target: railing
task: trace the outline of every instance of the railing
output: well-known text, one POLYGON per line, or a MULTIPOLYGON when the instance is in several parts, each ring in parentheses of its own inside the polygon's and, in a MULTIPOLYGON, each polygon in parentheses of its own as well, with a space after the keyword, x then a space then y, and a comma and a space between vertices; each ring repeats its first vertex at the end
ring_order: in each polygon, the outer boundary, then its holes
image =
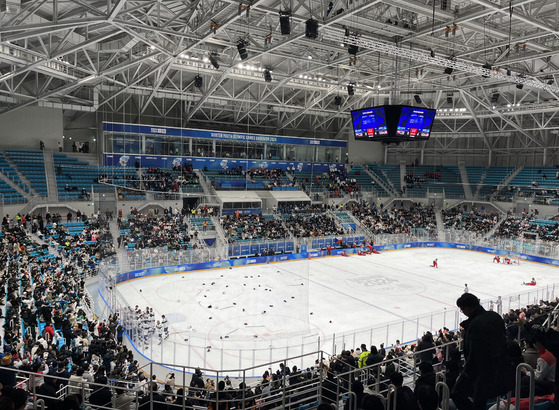
POLYGON ((295 241, 290 238, 282 238, 284 239, 270 240, 268 241, 260 239, 256 240, 243 240, 229 244, 228 247, 228 254, 230 258, 251 256, 257 252, 262 255, 262 249, 271 250, 277 253, 283 252, 286 253, 295 253, 297 250, 295 241))
MULTIPOLYGON (((358 346, 362 343, 370 344, 383 342, 388 347, 396 340, 412 342, 427 330, 434 332, 441 328, 458 329, 460 321, 463 317, 458 309, 448 309, 412 317, 407 317, 403 320, 388 322, 371 327, 328 335, 322 335, 315 331, 296 329, 293 334, 287 333, 279 337, 271 337, 263 344, 244 334, 237 333, 209 341, 207 333, 200 333, 193 329, 176 334, 158 345, 156 336, 146 335, 131 310, 126 300, 115 285, 118 266, 104 262, 100 269, 100 291, 112 312, 119 312, 131 342, 141 351, 154 361, 173 363, 183 366, 200 366, 223 369, 232 368, 246 368, 255 366, 263 360, 271 362, 292 356, 302 357, 310 351, 321 350, 334 354, 358 346)), ((158 249, 133 251, 130 265, 132 269, 193 263, 203 261, 225 259, 224 248, 214 249, 209 248, 198 251, 195 255, 178 252, 164 252, 158 249)), ((556 284, 530 289, 525 292, 497 297, 482 301, 482 305, 488 309, 500 312, 518 308, 544 300, 553 300, 557 295, 556 284)), ((437 235, 425 230, 414 230, 407 234, 395 235, 375 235, 377 245, 437 239, 437 235)), ((474 244, 487 245, 486 241, 468 232, 447 231, 444 236, 462 243, 467 239, 474 244)), ((305 243, 311 250, 314 239, 320 242, 320 238, 304 238, 305 243)), ((549 252, 548 248, 539 248, 536 250, 549 252)), ((304 264, 305 260, 300 260, 297 264, 304 264)), ((257 372, 249 377, 258 377, 257 372)), ((300 361, 296 366, 304 366, 300 361)))
MULTIPOLYGON (((81 408, 110 409, 117 408, 117 402, 123 400, 134 408, 158 408, 162 405, 170 409, 183 410, 193 408, 235 408, 239 409, 276 408, 291 410, 316 407, 320 403, 332 403, 337 408, 356 409, 354 381, 359 381, 374 394, 379 394, 388 401, 387 409, 392 409, 397 405, 393 387, 389 380, 389 368, 402 373, 405 385, 415 383, 418 376, 416 366, 425 350, 400 355, 377 364, 358 368, 347 365, 347 357, 330 357, 324 351, 314 351, 303 357, 302 361, 308 364, 295 372, 288 372, 291 363, 301 361, 296 357, 266 363, 250 368, 238 369, 232 377, 228 371, 189 367, 163 363, 151 363, 131 372, 127 372, 116 379, 111 378, 104 384, 73 380, 71 385, 65 385, 69 380, 49 374, 44 375, 8 367, 4 369, 5 377, 14 372, 18 388, 27 391, 32 408, 44 408, 44 404, 73 395, 81 408), (175 368, 174 388, 168 390, 151 388, 150 384, 133 381, 140 374, 147 375, 148 380, 155 379, 158 384, 171 366, 175 368), (34 380, 38 377, 55 386, 63 386, 52 396, 43 395, 34 380), (101 389, 111 397, 109 402, 102 406, 94 403, 94 394, 101 389), (270 391, 255 389, 256 385, 263 388, 262 377, 253 380, 248 374, 264 375, 267 371, 269 376, 270 391), (190 374, 195 374, 203 382, 214 387, 187 387, 190 383, 190 374), (332 379, 338 359, 342 361, 340 368, 332 379), (225 390, 215 389, 221 382, 227 386, 225 390)), ((515 370, 517 407, 520 400, 522 369, 526 369, 530 375, 528 405, 533 408, 535 391, 534 370, 523 362, 515 370)), ((448 387, 445 382, 444 362, 433 364, 442 410, 448 410, 448 387)), ((433 355, 441 351, 447 359, 450 350, 456 347, 459 341, 453 341, 432 349, 433 355)), ((508 393, 507 402, 512 396, 508 393)))
POLYGON ((438 239, 447 242, 462 243, 488 247, 516 253, 520 253, 524 254, 542 256, 550 258, 559 258, 559 243, 539 240, 539 238, 535 239, 522 238, 522 240, 518 240, 496 237, 485 239, 483 233, 455 230, 449 229, 445 229, 443 238, 438 239))
POLYGON ((223 247, 201 247, 196 249, 168 251, 163 248, 152 248, 140 249, 127 252, 127 256, 130 266, 133 270, 153 267, 177 265, 197 263, 221 260, 227 259, 227 248, 223 247))

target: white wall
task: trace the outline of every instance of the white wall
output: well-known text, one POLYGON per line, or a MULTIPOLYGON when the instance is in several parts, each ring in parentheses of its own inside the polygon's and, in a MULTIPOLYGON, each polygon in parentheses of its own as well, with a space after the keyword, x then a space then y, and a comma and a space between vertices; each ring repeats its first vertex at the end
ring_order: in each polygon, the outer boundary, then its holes
POLYGON ((58 141, 62 142, 63 130, 63 115, 62 110, 53 108, 33 107, 26 107, 0 115, 0 139, 4 148, 18 148, 39 149, 39 141, 42 140, 45 144, 45 149, 51 151, 56 151, 58 148, 58 141))
POLYGON ((361 141, 356 141, 353 135, 349 137, 348 145, 349 163, 353 162, 356 164, 384 164, 384 154, 386 146, 379 142, 361 141))

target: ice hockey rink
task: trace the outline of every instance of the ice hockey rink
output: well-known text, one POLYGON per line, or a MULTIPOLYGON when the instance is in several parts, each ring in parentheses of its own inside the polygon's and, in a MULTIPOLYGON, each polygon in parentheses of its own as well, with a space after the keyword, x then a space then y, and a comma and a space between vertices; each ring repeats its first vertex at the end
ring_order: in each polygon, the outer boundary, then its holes
POLYGON ((518 265, 493 264, 493 255, 470 251, 435 248, 415 248, 362 256, 339 256, 232 268, 170 274, 133 280, 119 285, 118 289, 131 306, 152 307, 158 320, 164 313, 169 321, 169 336, 160 346, 157 333, 150 336, 145 346, 138 346, 138 350, 154 361, 190 365, 197 363, 207 369, 240 368, 263 361, 300 354, 303 345, 318 346, 315 342, 318 338, 323 342, 322 349, 329 352, 353 348, 365 343, 392 345, 397 338, 407 343, 426 330, 435 331, 445 325, 451 329, 462 319, 458 315, 454 301, 463 293, 466 282, 470 291, 482 300, 495 300, 502 295, 504 311, 520 299, 518 295, 530 292, 530 301, 552 296, 559 272, 557 267, 523 261, 518 265), (536 287, 522 285, 533 278, 538 282, 536 287), (434 258, 438 259, 438 268, 431 267, 434 258))

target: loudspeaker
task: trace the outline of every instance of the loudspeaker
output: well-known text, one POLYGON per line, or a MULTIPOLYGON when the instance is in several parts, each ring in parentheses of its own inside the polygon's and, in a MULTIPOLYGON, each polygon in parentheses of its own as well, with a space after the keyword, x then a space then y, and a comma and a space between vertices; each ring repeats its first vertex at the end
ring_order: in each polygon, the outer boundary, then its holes
POLYGON ((521 90, 522 89, 523 89, 524 84, 520 83, 518 84, 516 84, 516 88, 521 90))
POLYGON ((237 47, 241 60, 244 60, 248 58, 248 53, 246 49, 246 45, 245 41, 242 40, 238 42, 237 47))
POLYGON ((447 96, 447 103, 452 104, 453 102, 453 95, 452 93, 448 93, 447 96))
POLYGON ((211 63, 214 68, 219 69, 219 64, 215 56, 214 55, 210 55, 209 59, 211 63))
POLYGON ((414 95, 414 98, 417 104, 421 104, 422 102, 422 101, 419 95, 414 95))
POLYGON ((353 96, 354 94, 354 86, 351 84, 350 83, 347 87, 347 90, 348 96, 353 96))
POLYGON ((281 34, 284 35, 289 35, 291 32, 291 24, 290 19, 291 15, 289 14, 281 14, 280 12, 280 26, 281 34))
POLYGON ((454 69, 450 67, 446 67, 444 71, 444 73, 448 75, 452 74, 453 70, 454 69))
POLYGON ((493 103, 497 103, 500 97, 500 93, 498 92, 496 92, 492 94, 491 101, 493 103))
POLYGON ((266 82, 270 82, 272 81, 272 77, 270 71, 266 69, 266 71, 265 69, 263 73, 265 81, 266 82))
POLYGON ((334 103, 336 106, 340 106, 342 104, 342 100, 341 96, 336 96, 334 99, 334 103))
POLYGON ((356 45, 349 45, 348 48, 348 53, 352 55, 356 55, 358 53, 359 49, 360 48, 356 45))
POLYGON ((306 21, 306 28, 305 35, 307 38, 316 39, 318 36, 318 21, 311 19, 310 19, 306 21))
POLYGON ((197 88, 202 88, 203 86, 203 77, 199 75, 197 75, 194 79, 194 86, 197 88))

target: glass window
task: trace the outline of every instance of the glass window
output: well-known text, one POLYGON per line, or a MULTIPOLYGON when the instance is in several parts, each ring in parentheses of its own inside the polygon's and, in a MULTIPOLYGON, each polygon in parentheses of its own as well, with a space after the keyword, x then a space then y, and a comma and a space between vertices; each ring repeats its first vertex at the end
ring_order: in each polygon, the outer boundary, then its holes
POLYGON ((315 147, 313 146, 308 146, 298 145, 300 146, 296 146, 296 160, 299 161, 304 161, 309 162, 314 160, 314 153, 315 147))
POLYGON ((224 141, 218 140, 216 143, 216 156, 219 157, 226 158, 235 157, 235 144, 237 144, 233 141, 224 141))
POLYGON ((191 151, 190 150, 190 144, 191 138, 183 138, 181 139, 182 145, 182 155, 186 155, 188 156, 192 155, 191 151))
POLYGON ((204 139, 200 139, 196 138, 198 139, 193 139, 193 154, 194 156, 203 157, 211 156, 212 150, 212 140, 204 139))
POLYGON ((145 138, 145 154, 159 155, 163 155, 163 137, 147 136, 145 138))
POLYGON ((163 140, 163 154, 166 155, 171 155, 175 156, 182 155, 180 139, 176 137, 164 137, 163 140))
POLYGON ((284 159, 283 156, 283 145, 279 144, 268 144, 267 147, 267 158, 270 160, 280 160, 284 159))
POLYGON ((248 150, 247 154, 249 159, 264 159, 264 144, 262 143, 252 143, 248 144, 248 150))
POLYGON ((140 153, 139 135, 121 134, 113 134, 109 136, 107 146, 112 148, 112 152, 117 153, 140 153))
POLYGON ((297 161, 296 148, 296 146, 294 145, 287 145, 286 154, 287 156, 286 160, 291 161, 297 161))

